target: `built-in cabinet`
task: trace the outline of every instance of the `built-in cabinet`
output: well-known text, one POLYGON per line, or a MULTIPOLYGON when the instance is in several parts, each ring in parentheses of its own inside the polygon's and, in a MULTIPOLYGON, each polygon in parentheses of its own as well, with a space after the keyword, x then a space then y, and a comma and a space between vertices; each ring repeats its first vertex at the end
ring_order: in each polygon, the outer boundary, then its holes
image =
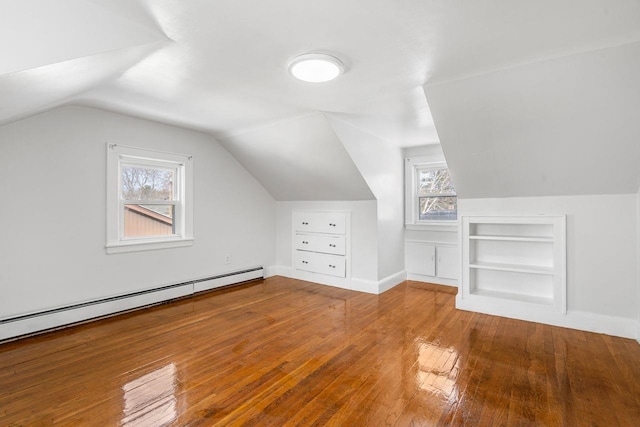
POLYGON ((517 314, 518 310, 526 310, 529 315, 534 311, 564 313, 566 309, 566 216, 545 216, 534 216, 495 217, 491 216, 463 216, 461 245, 463 262, 461 292, 458 296, 457 304, 462 308, 470 308, 489 313, 500 314, 510 311, 517 314))
POLYGON ((439 243, 424 241, 405 241, 405 260, 408 280, 416 280, 442 284, 456 285, 459 273, 459 261, 460 257, 457 245, 448 243, 439 243))
POLYGON ((297 277, 321 283, 341 285, 348 279, 349 273, 350 225, 349 212, 331 212, 297 211, 293 213, 293 268, 298 273, 297 277), (334 282, 341 279, 342 281, 334 282))

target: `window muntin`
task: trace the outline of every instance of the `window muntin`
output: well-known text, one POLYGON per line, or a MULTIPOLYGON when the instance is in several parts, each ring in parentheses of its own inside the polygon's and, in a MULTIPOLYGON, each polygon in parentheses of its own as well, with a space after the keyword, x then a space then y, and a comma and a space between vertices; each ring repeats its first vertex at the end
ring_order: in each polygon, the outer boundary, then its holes
POLYGON ((107 253, 113 253, 174 247, 191 245, 193 240, 192 231, 192 220, 193 216, 191 156, 160 152, 112 144, 108 144, 107 155, 107 253))
POLYGON ((457 220, 457 199, 454 186, 448 168, 442 166, 438 167, 419 166, 415 168, 416 183, 415 183, 417 203, 416 202, 417 214, 417 221, 453 221, 457 220))

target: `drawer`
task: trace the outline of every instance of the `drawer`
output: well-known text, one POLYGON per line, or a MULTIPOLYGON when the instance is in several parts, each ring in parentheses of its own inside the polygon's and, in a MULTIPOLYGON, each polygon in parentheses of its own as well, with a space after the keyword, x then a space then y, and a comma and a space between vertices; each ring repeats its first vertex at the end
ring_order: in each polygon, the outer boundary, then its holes
POLYGON ((303 234, 297 233, 295 237, 295 242, 294 246, 296 250, 301 250, 341 255, 346 255, 345 235, 311 234, 303 234))
POLYGON ((294 265, 295 269, 340 277, 346 277, 346 264, 344 256, 326 254, 296 250, 294 254, 294 265))
POLYGON ((346 213, 315 212, 300 212, 294 212, 293 217, 294 227, 295 231, 323 233, 340 234, 345 234, 346 228, 346 213))

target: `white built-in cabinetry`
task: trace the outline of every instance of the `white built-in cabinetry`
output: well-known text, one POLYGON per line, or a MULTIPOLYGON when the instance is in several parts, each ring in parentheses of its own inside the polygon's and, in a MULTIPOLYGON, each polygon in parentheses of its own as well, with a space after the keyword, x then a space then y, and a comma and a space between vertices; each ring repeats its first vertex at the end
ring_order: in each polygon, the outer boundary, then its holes
POLYGON ((491 216, 465 216, 461 217, 462 227, 461 243, 462 251, 462 281, 456 304, 458 308, 466 309, 488 313, 518 317, 518 313, 524 313, 528 319, 536 312, 547 312, 564 313, 566 309, 566 216, 545 216, 530 216, 497 217, 491 216))
POLYGON ((334 212, 294 211, 293 216, 293 266, 298 278, 325 284, 331 284, 339 286, 347 285, 350 273, 349 263, 350 241, 350 216, 348 212, 334 212))
POLYGON ((407 275, 407 279, 450 285, 456 285, 459 273, 459 261, 460 257, 457 244, 448 243, 440 243, 425 241, 405 241, 405 259, 407 275))

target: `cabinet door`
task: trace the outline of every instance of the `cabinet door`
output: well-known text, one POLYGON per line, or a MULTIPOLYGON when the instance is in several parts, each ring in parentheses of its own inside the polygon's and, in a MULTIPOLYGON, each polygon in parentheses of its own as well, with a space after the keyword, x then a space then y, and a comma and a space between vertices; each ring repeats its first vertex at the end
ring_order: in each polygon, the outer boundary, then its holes
POLYGON ((424 275, 429 276, 435 276, 435 259, 436 249, 434 245, 418 242, 406 242, 405 250, 406 266, 407 273, 424 275))
POLYGON ((437 276, 441 278, 458 279, 459 271, 459 255, 457 247, 437 246, 437 276))

